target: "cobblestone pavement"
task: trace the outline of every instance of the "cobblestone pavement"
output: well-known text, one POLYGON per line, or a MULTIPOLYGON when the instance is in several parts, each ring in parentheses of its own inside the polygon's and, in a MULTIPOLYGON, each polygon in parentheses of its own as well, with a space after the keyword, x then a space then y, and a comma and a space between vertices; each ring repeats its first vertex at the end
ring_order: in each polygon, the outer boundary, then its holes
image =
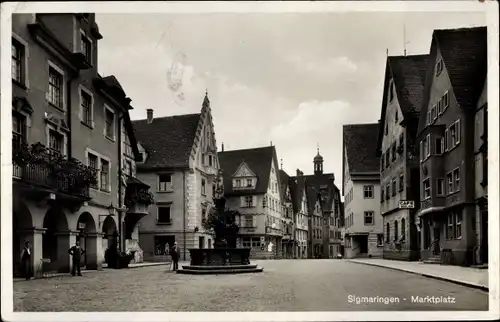
POLYGON ((264 268, 264 272, 259 274, 190 276, 168 272, 166 266, 155 266, 131 269, 88 272, 82 277, 62 277, 18 282, 14 283, 14 311, 236 311, 337 311, 396 310, 488 310, 488 294, 480 290, 389 269, 357 264, 342 260, 270 260, 255 262, 264 268), (349 296, 364 297, 392 297, 400 303, 349 303, 349 296), (455 303, 412 303, 412 296, 428 296, 453 298, 455 303))

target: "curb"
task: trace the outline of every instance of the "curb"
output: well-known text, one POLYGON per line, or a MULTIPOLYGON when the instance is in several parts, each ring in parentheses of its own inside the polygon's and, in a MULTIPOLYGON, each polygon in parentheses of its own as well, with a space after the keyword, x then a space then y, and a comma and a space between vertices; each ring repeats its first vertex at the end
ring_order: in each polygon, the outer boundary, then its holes
POLYGON ((448 278, 434 275, 426 273, 417 272, 405 269, 387 266, 382 265, 373 263, 368 263, 349 260, 349 262, 358 264, 378 267, 395 270, 400 271, 425 277, 453 283, 464 286, 479 289, 488 292, 490 287, 484 285, 476 284, 448 278))

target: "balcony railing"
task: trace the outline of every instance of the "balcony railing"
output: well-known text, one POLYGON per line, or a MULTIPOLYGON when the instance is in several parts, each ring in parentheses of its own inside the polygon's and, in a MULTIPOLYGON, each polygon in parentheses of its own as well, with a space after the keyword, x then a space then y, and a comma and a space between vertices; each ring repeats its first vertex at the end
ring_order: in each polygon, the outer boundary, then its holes
POLYGON ((89 186, 96 181, 96 175, 95 171, 74 158, 68 159, 58 154, 49 151, 40 143, 29 146, 14 137, 13 142, 13 177, 21 182, 29 184, 33 186, 52 191, 61 193, 85 198, 89 198, 89 186))

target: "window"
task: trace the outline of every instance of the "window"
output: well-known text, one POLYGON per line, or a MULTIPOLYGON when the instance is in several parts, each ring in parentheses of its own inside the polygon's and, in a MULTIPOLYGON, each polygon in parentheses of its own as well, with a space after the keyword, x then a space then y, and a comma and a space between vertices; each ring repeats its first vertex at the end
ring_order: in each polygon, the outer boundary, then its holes
POLYGON ((64 154, 64 135, 54 130, 50 129, 49 132, 49 149, 51 154, 64 154))
POLYGON ((386 161, 385 163, 387 169, 390 165, 390 149, 388 149, 386 153, 386 161))
MULTIPOLYGON (((88 154, 88 166, 95 171, 96 174, 98 171, 98 158, 96 155, 89 153, 88 154)), ((98 184, 97 182, 92 186, 91 187, 95 189, 99 188, 98 187, 98 184)))
POLYGON ((393 179, 392 182, 392 196, 395 196, 396 194, 397 188, 396 183, 397 185, 396 180, 397 179, 393 179))
POLYGON ((394 162, 396 159, 396 145, 394 142, 391 148, 392 161, 394 162))
POLYGON ((395 121, 397 124, 398 120, 398 111, 396 111, 395 114, 395 121))
POLYGON ((453 185, 453 176, 451 172, 447 174, 447 178, 448 188, 447 193, 450 194, 454 192, 453 185))
POLYGON ((390 241, 390 225, 388 222, 386 225, 386 243, 389 243, 390 241))
POLYGON ((12 80, 24 85, 25 80, 24 79, 24 70, 25 66, 23 62, 25 54, 25 48, 20 42, 13 38, 12 39, 12 80))
POLYGON ((372 211, 365 211, 364 214, 364 224, 367 225, 373 225, 374 223, 374 212, 372 211))
POLYGON ((91 41, 82 33, 81 34, 81 38, 80 47, 81 52, 85 57, 85 58, 88 63, 91 63, 92 61, 91 57, 92 57, 91 41))
POLYGON ((12 114, 12 132, 13 136, 12 141, 12 146, 13 150, 19 149, 20 148, 22 143, 26 141, 26 120, 25 116, 19 113, 17 113, 13 111, 12 114))
POLYGON ((431 118, 430 122, 434 122, 437 117, 436 109, 436 105, 434 105, 433 107, 432 105, 431 112, 431 118))
POLYGON ((105 106, 105 136, 110 139, 113 140, 115 139, 115 120, 114 116, 115 116, 114 112, 109 108, 105 106))
POLYGON ((429 199, 431 196, 431 192, 430 179, 428 178, 423 181, 424 195, 424 200, 429 199))
POLYGON ((380 200, 382 204, 384 201, 385 194, 385 190, 382 186, 381 192, 381 196, 380 200))
POLYGON ((383 246, 384 243, 383 238, 383 234, 377 234, 377 246, 383 246))
POLYGON ((364 199, 369 199, 374 198, 374 186, 372 185, 365 185, 363 189, 364 189, 364 199))
POLYGON ((253 186, 252 181, 252 179, 247 179, 247 187, 252 187, 253 186))
POLYGON ((241 187, 241 180, 240 179, 236 179, 235 182, 235 187, 241 187))
POLYGON ((90 127, 93 127, 92 121, 93 117, 92 116, 92 97, 90 94, 83 90, 80 91, 81 103, 81 108, 82 122, 86 125, 90 127))
POLYGON ((427 112, 427 117, 426 124, 429 125, 431 124, 432 118, 431 110, 430 108, 427 112))
POLYGON ((398 224, 399 224, 397 220, 395 220, 394 223, 394 240, 397 241, 398 239, 398 235, 399 231, 398 231, 399 229, 398 224))
POLYGON ((454 189, 455 193, 456 192, 460 191, 460 168, 458 168, 453 171, 454 189))
POLYGON ((384 199, 389 200, 390 198, 390 185, 389 183, 386 187, 386 198, 384 199))
POLYGON ((441 115, 443 111, 442 110, 442 99, 438 101, 437 104, 437 114, 440 115, 441 115))
POLYGON ((206 195, 206 181, 207 180, 203 179, 201 181, 201 191, 202 195, 206 195))
POLYGON ((404 134, 401 134, 399 138, 399 147, 402 149, 404 149, 404 134))
POLYGON ((446 239, 453 239, 454 226, 453 223, 453 214, 448 214, 447 218, 446 235, 446 239))
POLYGON ((442 59, 439 59, 436 65, 436 76, 439 76, 441 73, 443 69, 443 63, 442 59))
POLYGON ((455 123, 450 126, 448 131, 449 135, 450 136, 448 149, 451 149, 457 146, 460 142, 460 120, 457 120, 455 123))
POLYGON ((404 190, 404 174, 400 174, 399 179, 399 190, 400 192, 404 190))
POLYGON ((458 211, 457 210, 454 214, 454 226, 455 224, 454 238, 459 239, 457 238, 461 238, 461 229, 462 213, 458 211))
POLYGON ((160 206, 158 206, 157 220, 157 224, 171 224, 171 206, 169 205, 166 206, 164 205, 160 206))
POLYGON ((208 156, 209 166, 213 166, 213 156, 211 155, 208 156))
POLYGON ((253 196, 245 196, 245 201, 246 207, 253 207, 253 196))
POLYGON ((253 216, 251 215, 245 215, 245 227, 253 227, 253 216))
POLYGON ((401 220, 401 240, 405 240, 405 233, 406 229, 405 224, 406 226, 405 220, 403 217, 401 220))
POLYGON ((162 174, 160 175, 159 176, 159 180, 158 191, 162 192, 171 191, 172 189, 172 178, 170 174, 162 174))
POLYGON ((442 179, 437 179, 437 195, 439 196, 443 196, 444 194, 444 179, 440 178, 442 179))
POLYGON ((100 188, 101 190, 109 192, 110 190, 110 186, 109 188, 110 183, 109 178, 110 178, 109 167, 109 163, 107 160, 101 159, 101 168, 100 179, 101 177, 100 188))
POLYGON ((446 91, 442 99, 442 111, 444 112, 449 105, 449 96, 448 91, 446 91))
POLYGON ((126 168, 128 172, 127 175, 132 177, 133 175, 133 169, 132 162, 130 160, 126 160, 126 168))
POLYGON ((49 68, 49 85, 48 100, 50 104, 58 108, 62 108, 62 98, 63 92, 62 94, 63 84, 63 77, 61 73, 51 66, 49 68))
POLYGON ((444 138, 440 137, 435 139, 435 153, 436 155, 440 155, 444 153, 444 138))

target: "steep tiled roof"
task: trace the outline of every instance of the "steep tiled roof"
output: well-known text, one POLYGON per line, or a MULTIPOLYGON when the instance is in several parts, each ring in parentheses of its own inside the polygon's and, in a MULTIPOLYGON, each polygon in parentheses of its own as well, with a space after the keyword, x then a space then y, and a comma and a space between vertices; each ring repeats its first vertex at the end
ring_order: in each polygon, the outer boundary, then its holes
POLYGON ((284 170, 280 169, 279 171, 280 185, 281 192, 283 196, 286 194, 286 187, 289 186, 290 186, 290 178, 286 172, 284 170))
POLYGON ((420 113, 419 112, 423 101, 423 96, 428 59, 429 55, 414 55, 410 56, 396 56, 388 58, 393 77, 399 104, 405 117, 420 113))
POLYGON ((321 193, 323 198, 322 202, 323 210, 326 211, 331 211, 335 192, 338 189, 334 183, 334 173, 325 173, 327 174, 315 175, 304 175, 291 177, 297 182, 297 193, 295 199, 297 203, 297 209, 300 205, 303 189, 306 189, 307 203, 308 213, 312 213, 318 197, 318 193, 321 193))
POLYGON ((351 124, 343 126, 343 142, 347 156, 347 160, 350 172, 352 173, 379 172, 379 161, 376 151, 377 146, 376 141, 379 129, 379 123, 368 123, 366 124, 351 124))
POLYGON ((294 210, 296 212, 300 209, 301 205, 302 198, 305 187, 306 189, 305 182, 305 176, 295 176, 290 178, 296 183, 293 185, 292 198, 293 198, 294 210))
POLYGON ((137 166, 141 169, 170 168, 185 168, 189 166, 189 158, 195 137, 198 124, 200 120, 200 113, 196 114, 191 114, 175 116, 155 118, 151 124, 147 124, 147 120, 138 120, 133 122, 137 139, 147 151, 148 157, 145 163, 137 166))
POLYGON ((249 149, 218 152, 218 156, 220 167, 223 172, 224 193, 229 196, 233 195, 262 194, 266 193, 268 189, 271 166, 275 152, 274 146, 267 147, 264 147, 249 149), (232 175, 235 173, 242 162, 245 162, 252 172, 256 173, 257 179, 257 185, 255 189, 251 190, 238 190, 234 191, 232 187, 232 175))
POLYGON ((385 124, 389 80, 393 78, 397 98, 405 120, 410 139, 416 135, 419 113, 423 102, 426 71, 428 67, 429 55, 410 55, 408 56, 390 56, 387 58, 382 105, 379 125, 381 129, 378 134, 377 150, 381 148, 383 136, 383 131, 385 124))
MULTIPOLYGON (((459 105, 464 108, 473 108, 481 94, 482 89, 487 70, 487 27, 474 27, 472 28, 467 28, 440 30, 435 30, 433 34, 433 39, 431 47, 431 58, 428 65, 424 97, 424 101, 421 111, 421 115, 426 115, 428 108, 427 103, 434 73, 435 63, 435 58, 438 50, 440 52, 453 89, 453 92, 459 105)), ((425 129, 425 117, 421 117, 418 128, 418 135, 425 129)))

